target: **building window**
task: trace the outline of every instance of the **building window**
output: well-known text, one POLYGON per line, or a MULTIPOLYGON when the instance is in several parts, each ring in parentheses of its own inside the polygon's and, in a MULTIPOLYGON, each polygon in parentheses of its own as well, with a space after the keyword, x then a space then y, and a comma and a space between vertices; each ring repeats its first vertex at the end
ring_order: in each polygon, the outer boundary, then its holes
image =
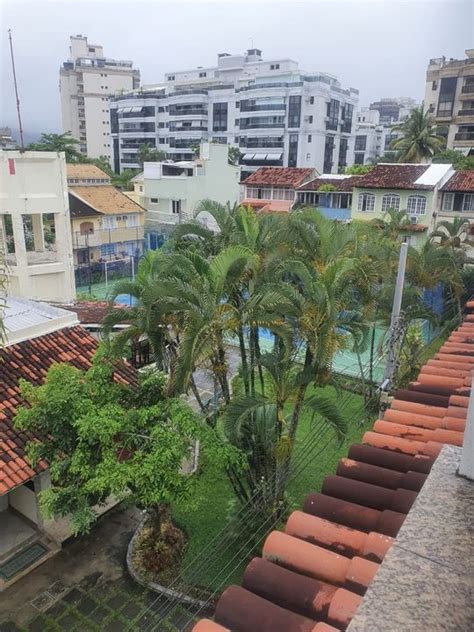
POLYGON ((213 103, 213 131, 227 131, 228 127, 228 103, 213 103))
POLYGON ((280 69, 280 64, 271 64, 270 66, 270 70, 276 70, 280 69))
POLYGON ((298 149, 298 134, 289 134, 289 142, 288 163, 288 167, 297 167, 298 149))
POLYGON ((375 195, 371 193, 360 193, 358 199, 358 210, 361 211, 370 212, 374 211, 375 205, 375 195))
POLYGON ((323 172, 326 173, 331 173, 333 164, 334 136, 327 136, 325 143, 324 155, 323 172))
POLYGON ((150 202, 154 204, 158 204, 158 198, 150 198, 150 202))
POLYGON ((112 256, 116 254, 116 244, 114 243, 105 243, 107 244, 102 244, 100 247, 100 251, 101 257, 112 256))
POLYGON ((108 230, 117 228, 117 216, 104 216, 103 219, 103 228, 108 230))
POLYGON ((315 100, 314 96, 311 96, 310 99, 310 104, 313 105, 314 105, 315 100))
POLYGON ((174 81, 175 79, 175 75, 169 75, 167 78, 168 81, 174 81))
POLYGON ((88 50, 89 53, 95 53, 95 48, 93 47, 89 47, 88 50))
POLYGON ((200 72, 199 75, 200 78, 203 78, 207 76, 207 72, 200 72))
POLYGON ((454 193, 445 193, 443 196, 443 202, 442 209, 445 211, 451 211, 453 210, 454 202, 454 193))
POLYGON ((293 200, 294 198, 294 192, 290 189, 284 189, 274 188, 273 191, 273 199, 278 200, 293 200))
POLYGON ((413 195, 408 197, 407 204, 407 210, 408 214, 412 213, 418 215, 425 214, 426 210, 426 203, 427 199, 426 196, 417 195, 413 195))
POLYGON ((339 115, 339 110, 340 102, 335 99, 331 99, 327 106, 327 116, 329 119, 326 123, 326 129, 337 130, 339 115))
POLYGON ((441 117, 451 117, 452 115, 455 96, 457 83, 457 77, 441 78, 440 90, 439 95, 437 115, 441 117))
POLYGON ((364 164, 364 160, 365 154, 363 153, 358 153, 356 154, 355 155, 354 164, 364 164))
POLYGON ((474 194, 465 194, 464 197, 462 210, 465 211, 469 212, 470 211, 474 211, 474 194))
POLYGON ((308 118, 308 123, 311 124, 313 123, 313 117, 311 114, 308 118))
POLYGON ((178 214, 178 216, 181 212, 181 200, 172 200, 172 213, 174 214, 178 214))
POLYGON ((341 168, 345 167, 347 164, 348 141, 348 139, 346 138, 341 138, 340 141, 339 150, 338 167, 341 168))
POLYGON ((301 115, 301 96, 294 95, 289 97, 288 112, 288 128, 296 128, 300 127, 301 115))
POLYGON ((382 212, 386 212, 391 209, 398 211, 400 206, 400 196, 395 194, 385 194, 382 198, 382 212))
POLYGON ((312 141, 312 135, 308 135, 307 140, 308 143, 311 143, 312 141))
POLYGON ((126 224, 127 228, 133 228, 138 227, 139 223, 137 214, 126 215, 126 224))
POLYGON ((354 150, 357 151, 364 151, 366 150, 367 140, 367 136, 365 135, 357 135, 355 141, 355 146, 354 150))
POLYGON ((437 81, 432 81, 432 91, 437 90, 438 86, 438 85, 437 81))
POLYGON ((246 190, 246 197, 252 199, 257 199, 258 197, 258 188, 256 187, 248 187, 247 185, 246 190))

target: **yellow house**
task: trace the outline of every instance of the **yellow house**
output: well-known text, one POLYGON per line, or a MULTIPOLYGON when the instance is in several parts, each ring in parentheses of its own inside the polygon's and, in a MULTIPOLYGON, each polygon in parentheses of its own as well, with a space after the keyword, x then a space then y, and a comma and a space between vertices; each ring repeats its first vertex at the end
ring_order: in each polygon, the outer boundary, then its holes
POLYGON ((76 266, 93 262, 115 260, 132 256, 137 257, 143 253, 145 212, 143 208, 111 184, 110 177, 97 166, 89 164, 68 164, 67 170, 74 262, 76 266))

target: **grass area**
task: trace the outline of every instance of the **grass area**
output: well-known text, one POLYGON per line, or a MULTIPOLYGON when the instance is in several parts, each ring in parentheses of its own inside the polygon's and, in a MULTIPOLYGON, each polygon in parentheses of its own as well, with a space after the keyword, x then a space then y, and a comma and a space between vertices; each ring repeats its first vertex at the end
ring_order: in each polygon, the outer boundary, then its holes
MULTIPOLYGON (((174 512, 175 519, 186 532, 189 538, 188 546, 182 568, 184 579, 191 584, 216 590, 241 580, 241 574, 247 563, 259 550, 263 539, 271 528, 271 523, 262 529, 262 536, 255 550, 245 544, 245 540, 238 536, 239 522, 231 519, 233 509, 237 509, 231 487, 224 472, 208 465, 204 461, 201 465, 195 498, 191 506, 176 508, 174 512), (214 536, 230 522, 224 537, 220 536, 212 543, 214 536), (206 555, 199 556, 204 550, 206 555)), ((293 461, 296 472, 289 484, 288 493, 291 508, 301 508, 304 498, 309 492, 320 490, 323 479, 327 474, 334 473, 339 459, 347 455, 348 447, 359 440, 373 420, 375 415, 367 417, 361 396, 346 391, 338 393, 332 386, 324 388, 324 394, 339 402, 348 426, 348 431, 343 444, 338 444, 335 440, 317 457, 318 445, 308 452, 307 443, 308 437, 317 433, 320 422, 313 420, 311 415, 303 414, 299 425, 293 461)))

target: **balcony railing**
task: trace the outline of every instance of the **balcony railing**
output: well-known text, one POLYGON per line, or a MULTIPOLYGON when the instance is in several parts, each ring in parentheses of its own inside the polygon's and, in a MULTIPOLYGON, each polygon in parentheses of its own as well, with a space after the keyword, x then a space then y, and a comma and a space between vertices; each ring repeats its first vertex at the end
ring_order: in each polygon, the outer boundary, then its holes
POLYGON ((244 104, 241 100, 240 107, 240 113, 247 112, 251 112, 273 110, 279 110, 281 111, 286 110, 286 106, 284 103, 278 104, 253 104, 255 105, 244 104))
POLYGON ((474 93, 474 84, 469 84, 462 87, 462 94, 469 94, 474 93))
POLYGON ((474 131, 472 132, 460 132, 456 133, 454 137, 455 141, 474 141, 474 131))
POLYGON ((247 129, 258 129, 281 128, 285 128, 285 123, 258 123, 246 124, 244 123, 245 119, 240 119, 240 129, 244 130, 247 129))
POLYGON ((195 126, 191 127, 169 127, 169 131, 170 133, 181 132, 187 132, 204 131, 208 131, 208 127, 206 126, 195 126))
POLYGON ((78 249, 92 247, 99 247, 106 244, 113 243, 119 243, 133 241, 139 241, 144 239, 144 226, 136 226, 138 227, 107 229, 101 229, 91 232, 82 234, 78 231, 73 232, 73 248, 78 249))
POLYGON ((201 108, 197 108, 177 109, 170 107, 168 112, 169 116, 187 116, 191 115, 208 116, 208 110, 201 108))
POLYGON ((458 115, 461 116, 474 116, 474 108, 469 108, 471 109, 463 109, 458 111, 458 115))

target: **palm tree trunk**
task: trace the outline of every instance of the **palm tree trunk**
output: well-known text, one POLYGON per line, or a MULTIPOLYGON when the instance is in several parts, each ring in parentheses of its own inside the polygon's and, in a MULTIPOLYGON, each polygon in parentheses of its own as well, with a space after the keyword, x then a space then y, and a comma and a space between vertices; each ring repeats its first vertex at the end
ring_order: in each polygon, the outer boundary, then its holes
POLYGON ((260 363, 261 351, 259 341, 259 332, 258 328, 255 328, 255 351, 256 355, 259 378, 261 390, 261 394, 264 395, 265 393, 265 385, 264 380, 263 369, 260 363))
POLYGON ((251 326, 249 336, 249 343, 250 365, 250 391, 252 395, 255 395, 255 347, 254 328, 255 327, 251 326))
POLYGON ((241 359, 244 388, 246 396, 249 394, 249 378, 248 367, 247 354, 245 346, 245 340, 244 336, 243 327, 239 326, 238 332, 239 344, 241 359))
POLYGON ((223 395, 225 403, 228 404, 230 401, 230 390, 228 380, 228 375, 226 359, 225 351, 222 339, 222 337, 220 337, 217 350, 218 354, 218 371, 223 395))
POLYGON ((204 406, 197 387, 194 377, 193 373, 191 373, 190 380, 190 386, 196 400, 199 406, 202 413, 206 415, 206 410, 204 406))
POLYGON ((374 323, 373 323, 371 335, 370 351, 369 368, 370 396, 372 399, 373 393, 373 385, 374 381, 373 379, 374 359, 375 337, 376 328, 374 323))

